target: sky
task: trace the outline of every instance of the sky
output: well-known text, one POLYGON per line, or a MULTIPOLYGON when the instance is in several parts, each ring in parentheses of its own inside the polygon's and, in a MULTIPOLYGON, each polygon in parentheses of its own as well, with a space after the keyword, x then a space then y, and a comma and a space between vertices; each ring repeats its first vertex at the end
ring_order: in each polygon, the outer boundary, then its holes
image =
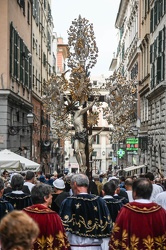
POLYGON ((68 43, 68 36, 67 32, 72 23, 75 18, 77 19, 80 14, 82 18, 89 20, 89 23, 93 23, 93 26, 96 39, 97 46, 99 50, 99 54, 96 65, 91 70, 91 76, 98 76, 103 75, 107 77, 111 75, 109 68, 111 61, 113 57, 113 53, 117 51, 117 40, 116 35, 118 31, 115 27, 115 23, 119 7, 120 0, 52 0, 52 14, 54 22, 54 30, 57 34, 57 35, 63 37, 64 43, 68 43))

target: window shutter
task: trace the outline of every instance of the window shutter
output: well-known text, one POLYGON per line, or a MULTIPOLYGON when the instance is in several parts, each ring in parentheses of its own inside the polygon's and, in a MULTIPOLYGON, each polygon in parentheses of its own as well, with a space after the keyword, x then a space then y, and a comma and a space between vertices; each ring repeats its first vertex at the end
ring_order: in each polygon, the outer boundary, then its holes
POLYGON ((152 53, 153 49, 153 45, 154 44, 150 45, 150 63, 152 63, 152 53))
POLYGON ((29 59, 27 55, 28 55, 28 50, 26 46, 25 48, 25 54, 26 56, 24 62, 25 60, 25 72, 24 70, 25 74, 25 86, 28 87, 28 71, 29 73, 28 65, 29 67, 28 63, 29 59))
POLYGON ((154 11, 154 28, 157 24, 157 2, 155 2, 154 11))
POLYGON ((13 76, 13 58, 14 58, 13 54, 14 40, 14 31, 12 23, 10 25, 10 75, 13 76))
MULTIPOLYGON (((165 39, 166 41, 165 36, 165 25, 162 31, 162 45, 163 49, 162 47, 162 52, 165 52, 165 39)), ((166 2, 166 1, 165 0, 165 2, 166 2)))
POLYGON ((17 79, 18 77, 18 34, 16 30, 14 30, 14 75, 17 79))
POLYGON ((32 88, 32 58, 33 57, 29 58, 29 90, 33 89, 32 88))
POLYGON ((20 81, 23 82, 23 71, 24 69, 23 60, 24 62, 23 57, 23 51, 24 53, 23 45, 23 41, 24 40, 20 39, 20 81))
POLYGON ((154 16, 153 15, 154 9, 151 9, 150 20, 150 32, 152 33, 153 32, 154 20, 154 16))
POLYGON ((159 46, 158 44, 158 53, 159 55, 162 51, 162 29, 159 33, 158 42, 159 46))
POLYGON ((161 80, 165 80, 165 55, 163 52, 162 57, 162 63, 161 76, 161 80))
POLYGON ((161 80, 161 56, 157 58, 157 82, 158 84, 161 80))

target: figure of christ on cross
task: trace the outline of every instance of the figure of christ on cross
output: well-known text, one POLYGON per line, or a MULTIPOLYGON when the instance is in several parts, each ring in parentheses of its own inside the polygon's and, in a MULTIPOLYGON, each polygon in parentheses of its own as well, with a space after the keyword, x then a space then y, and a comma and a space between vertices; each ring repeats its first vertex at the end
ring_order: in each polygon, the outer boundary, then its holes
POLYGON ((76 156, 77 161, 80 167, 80 168, 84 169, 85 172, 86 170, 86 160, 85 147, 87 142, 88 136, 87 130, 84 127, 83 115, 89 110, 91 109, 94 104, 96 100, 94 100, 91 104, 84 108, 80 109, 73 110, 72 112, 74 116, 74 123, 75 132, 74 139, 74 149, 76 156))

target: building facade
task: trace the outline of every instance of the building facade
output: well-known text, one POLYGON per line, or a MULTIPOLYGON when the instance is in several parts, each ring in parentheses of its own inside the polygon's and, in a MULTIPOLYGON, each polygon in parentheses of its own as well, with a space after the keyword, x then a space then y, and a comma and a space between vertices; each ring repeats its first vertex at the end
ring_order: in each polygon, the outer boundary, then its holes
POLYGON ((49 144, 45 142, 49 141, 49 117, 45 115, 44 116, 41 98, 44 84, 50 77, 52 70, 52 38, 53 22, 51 14, 51 0, 36 0, 32 1, 28 0, 18 0, 16 1, 9 0, 0 2, 0 23, 1 21, 0 32, 1 37, 0 46, 0 50, 2 55, 2 59, 0 62, 0 73, 1 77, 0 92, 0 149, 4 149, 6 148, 18 153, 39 163, 42 163, 46 169, 49 161, 49 151, 45 145, 46 150, 42 148, 42 143, 49 144), (33 124, 29 125, 27 117, 28 113, 33 115, 33 124))
MULTIPOLYGON (((139 39, 139 28, 138 24, 139 20, 138 1, 132 1, 126 0, 124 1, 120 1, 119 9, 118 12, 115 23, 115 26, 118 30, 118 44, 117 51, 112 61, 110 66, 110 70, 113 71, 120 72, 126 79, 130 79, 138 83, 138 72, 139 56, 139 52, 138 48, 140 40, 139 39)), ((138 154, 134 154, 133 152, 126 152, 123 159, 118 159, 118 165, 127 165, 138 164, 139 158, 138 154)), ((137 92, 136 96, 138 99, 138 103, 132 108, 136 110, 135 111, 132 117, 131 122, 131 127, 139 126, 139 97, 137 92)), ((117 151, 121 148, 125 148, 125 141, 123 142, 117 142, 114 146, 114 155, 118 158, 117 151)))
POLYGON ((165 167, 166 159, 165 148, 166 144, 165 103, 165 79, 166 75, 165 70, 165 43, 166 1, 153 0, 155 1, 146 0, 138 1, 131 0, 127 1, 120 1, 119 9, 115 23, 115 25, 118 29, 119 39, 119 44, 117 50, 117 54, 113 59, 111 63, 110 70, 115 71, 113 70, 119 71, 129 79, 135 78, 138 83, 138 90, 137 95, 138 99, 137 106, 137 110, 135 120, 135 124, 138 129, 139 145, 139 149, 137 157, 137 164, 146 164, 148 169, 157 173, 165 174, 166 169, 165 167))
POLYGON ((148 126, 148 135, 150 139, 149 147, 150 149, 148 155, 148 164, 151 169, 164 175, 166 174, 166 121, 165 117, 166 113, 166 96, 165 98, 166 90, 166 58, 165 54, 166 40, 166 26, 165 28, 166 20, 166 1, 163 0, 159 1, 150 1, 150 49, 149 53, 150 63, 150 82, 149 91, 146 95, 148 102, 148 115, 149 119, 148 126))

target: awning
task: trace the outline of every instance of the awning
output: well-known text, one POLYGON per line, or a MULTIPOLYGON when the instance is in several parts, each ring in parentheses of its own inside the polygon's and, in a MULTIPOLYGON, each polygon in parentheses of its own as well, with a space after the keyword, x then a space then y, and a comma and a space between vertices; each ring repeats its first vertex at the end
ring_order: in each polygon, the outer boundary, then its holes
POLYGON ((11 171, 14 170, 21 171, 22 169, 20 162, 21 161, 13 160, 9 161, 11 160, 2 160, 4 161, 0 161, 0 172, 3 172, 5 170, 11 171))
POLYGON ((40 164, 37 163, 30 160, 15 153, 9 150, 5 149, 0 151, 0 166, 2 170, 2 164, 5 169, 14 169, 18 171, 21 170, 25 171, 29 170, 34 171, 36 172, 40 170, 40 164))
POLYGON ((125 168, 124 167, 124 171, 128 172, 134 170, 135 170, 146 167, 148 166, 144 165, 140 165, 138 166, 132 166, 125 168))

